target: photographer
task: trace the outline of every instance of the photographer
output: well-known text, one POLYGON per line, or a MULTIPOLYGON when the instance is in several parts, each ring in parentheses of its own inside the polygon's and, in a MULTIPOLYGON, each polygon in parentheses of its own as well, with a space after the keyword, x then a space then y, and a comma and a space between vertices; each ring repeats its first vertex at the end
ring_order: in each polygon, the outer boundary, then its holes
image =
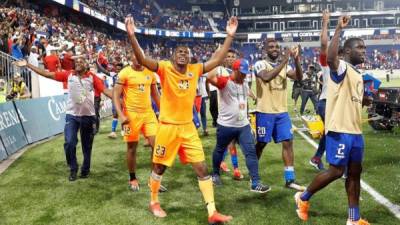
POLYGON ((301 98, 302 101, 300 111, 301 116, 304 112, 305 108, 309 98, 312 102, 314 107, 314 111, 316 110, 316 106, 318 94, 318 88, 317 75, 316 70, 314 65, 309 65, 308 69, 303 77, 305 78, 302 81, 303 87, 302 85, 301 98))
POLYGON ((31 97, 31 94, 28 88, 23 79, 19 73, 16 73, 14 76, 11 86, 11 89, 9 93, 6 98, 7 100, 8 101, 20 99, 26 99, 31 97))
POLYGON ((6 102, 7 91, 6 88, 6 83, 4 79, 0 79, 0 104, 6 102))

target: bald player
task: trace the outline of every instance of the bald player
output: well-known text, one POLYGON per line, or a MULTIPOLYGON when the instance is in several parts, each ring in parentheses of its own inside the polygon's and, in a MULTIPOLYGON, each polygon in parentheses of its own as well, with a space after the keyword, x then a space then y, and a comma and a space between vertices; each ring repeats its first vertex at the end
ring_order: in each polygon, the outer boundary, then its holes
POLYGON ((285 187, 297 190, 304 190, 304 188, 295 182, 293 142, 293 134, 291 121, 288 113, 287 100, 287 86, 288 78, 295 80, 302 80, 303 73, 301 67, 300 50, 297 46, 287 50, 285 55, 281 55, 280 47, 277 41, 273 39, 266 39, 264 46, 267 54, 264 60, 259 61, 255 64, 257 92, 256 123, 257 140, 256 149, 258 158, 260 158, 264 148, 273 139, 275 143, 282 143, 282 156, 284 164, 284 171, 285 187), (288 64, 291 57, 294 59, 295 68, 291 68, 288 64))

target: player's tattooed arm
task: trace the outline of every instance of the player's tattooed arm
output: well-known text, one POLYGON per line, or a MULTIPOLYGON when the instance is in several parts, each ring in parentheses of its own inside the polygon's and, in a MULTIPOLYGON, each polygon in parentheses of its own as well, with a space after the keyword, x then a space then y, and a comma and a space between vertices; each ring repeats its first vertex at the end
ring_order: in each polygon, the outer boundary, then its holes
POLYGON ((139 44, 135 35, 135 26, 133 17, 129 16, 125 18, 125 23, 126 31, 135 55, 137 59, 140 64, 146 67, 150 70, 154 72, 157 72, 158 68, 158 62, 155 60, 145 55, 142 49, 139 44))
POLYGON ((337 26, 333 37, 328 48, 327 63, 329 66, 331 71, 337 71, 339 67, 339 59, 338 55, 339 45, 339 41, 342 29, 346 27, 349 23, 350 21, 350 17, 348 16, 341 16, 338 21, 338 25, 337 26))

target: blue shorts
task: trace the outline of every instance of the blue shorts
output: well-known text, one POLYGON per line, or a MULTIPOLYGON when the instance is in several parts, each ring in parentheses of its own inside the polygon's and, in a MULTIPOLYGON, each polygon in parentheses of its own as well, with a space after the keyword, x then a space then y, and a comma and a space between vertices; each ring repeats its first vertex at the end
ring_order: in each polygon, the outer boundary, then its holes
POLYGON ((362 134, 350 134, 333 132, 329 131, 326 135, 326 156, 328 163, 338 166, 347 166, 351 162, 361 163, 363 159, 364 147, 364 140, 362 134))
POLYGON ((275 114, 267 113, 263 113, 257 112, 256 115, 257 142, 262 142, 267 143, 271 142, 272 137, 275 143, 279 143, 286 140, 293 140, 293 135, 292 124, 288 112, 275 114))

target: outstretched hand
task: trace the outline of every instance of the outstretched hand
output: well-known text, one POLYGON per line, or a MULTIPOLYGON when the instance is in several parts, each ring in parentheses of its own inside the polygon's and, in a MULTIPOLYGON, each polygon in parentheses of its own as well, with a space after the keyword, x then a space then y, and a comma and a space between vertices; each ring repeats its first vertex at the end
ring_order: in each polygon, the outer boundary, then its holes
POLYGON ((322 15, 322 20, 325 24, 326 23, 328 22, 330 17, 330 13, 328 9, 324 9, 326 10, 323 10, 322 15))
POLYGON ((13 64, 19 67, 26 67, 28 63, 27 62, 24 58, 23 60, 21 60, 13 62, 13 64))
POLYGON ((133 17, 131 16, 129 16, 125 18, 125 25, 126 31, 128 34, 129 35, 134 35, 134 33, 136 28, 133 17))
POLYGON ((348 26, 349 22, 350 22, 351 18, 350 16, 341 16, 338 20, 338 24, 337 26, 342 29, 348 26))
POLYGON ((238 26, 238 22, 237 17, 232 16, 228 21, 227 24, 226 31, 228 35, 233 37, 235 34, 238 26))

